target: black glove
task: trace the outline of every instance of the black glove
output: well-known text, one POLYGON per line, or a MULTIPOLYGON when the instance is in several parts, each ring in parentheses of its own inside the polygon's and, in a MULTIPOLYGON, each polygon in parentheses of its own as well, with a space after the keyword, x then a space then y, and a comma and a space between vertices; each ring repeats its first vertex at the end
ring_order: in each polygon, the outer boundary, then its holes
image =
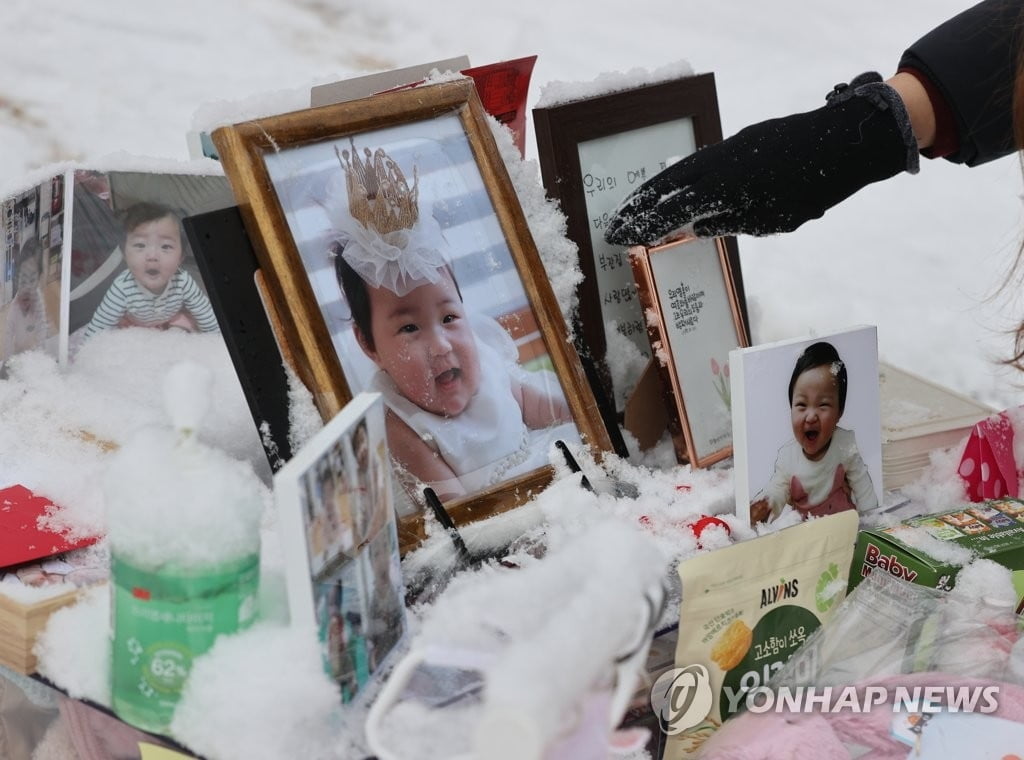
POLYGON ((651 244, 691 223, 698 237, 740 233, 758 235, 792 231, 808 220, 821 217, 825 211, 864 186, 904 171, 917 173, 919 154, 906 109, 898 94, 873 71, 856 77, 849 85, 839 84, 826 98, 828 104, 816 110, 752 125, 722 142, 702 148, 651 178, 621 202, 606 229, 605 239, 614 245, 651 244))

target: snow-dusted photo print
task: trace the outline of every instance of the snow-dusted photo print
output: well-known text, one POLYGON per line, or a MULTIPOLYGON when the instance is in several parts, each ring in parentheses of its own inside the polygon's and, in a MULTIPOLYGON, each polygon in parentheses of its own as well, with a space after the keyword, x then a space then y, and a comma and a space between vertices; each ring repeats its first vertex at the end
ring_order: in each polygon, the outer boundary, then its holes
POLYGON ((65 222, 64 205, 64 175, 56 175, 28 190, 0 200, 0 217, 3 223, 3 256, 0 271, 0 376, 9 357, 30 350, 43 350, 56 357, 59 349, 59 337, 63 230, 65 222))
POLYGON ((184 217, 233 205, 234 201, 226 178, 219 176, 139 172, 108 172, 80 170, 74 172, 69 308, 69 345, 72 356, 85 341, 104 330, 128 327, 182 330, 188 332, 218 332, 218 325, 181 222, 184 217))
POLYGON ((731 357, 734 405, 735 471, 737 513, 753 523, 771 521, 794 509, 803 516, 821 516, 849 509, 872 510, 882 503, 882 485, 880 402, 876 327, 859 327, 819 337, 785 341, 734 351, 731 357))
POLYGON ((372 390, 383 394, 388 411, 387 427, 393 453, 412 479, 432 487, 442 500, 470 495, 546 464, 549 446, 555 440, 579 441, 570 410, 547 351, 458 117, 449 114, 429 121, 281 151, 265 159, 351 391, 372 390))
POLYGON ((659 366, 669 410, 669 423, 678 459, 699 468, 709 465, 732 454, 732 412, 729 375, 729 351, 747 345, 746 332, 739 308, 724 244, 721 240, 690 238, 651 248, 640 246, 630 249, 630 257, 656 360, 659 366))
POLYGON ((315 627, 326 671, 338 682, 344 702, 354 700, 404 634, 404 590, 401 577, 394 505, 390 479, 386 477, 387 447, 382 403, 379 394, 360 393, 274 476, 275 498, 281 523, 290 611, 294 624, 315 627))
POLYGON ((408 549, 424 536, 425 488, 432 488, 456 522, 480 518, 520 505, 528 492, 549 484, 556 440, 610 451, 611 444, 508 172, 505 157, 495 140, 471 80, 458 79, 218 128, 212 134, 242 210, 278 321, 279 340, 294 354, 297 373, 313 394, 321 416, 328 420, 356 393, 373 390, 384 397, 392 471, 402 487, 402 543, 408 549))

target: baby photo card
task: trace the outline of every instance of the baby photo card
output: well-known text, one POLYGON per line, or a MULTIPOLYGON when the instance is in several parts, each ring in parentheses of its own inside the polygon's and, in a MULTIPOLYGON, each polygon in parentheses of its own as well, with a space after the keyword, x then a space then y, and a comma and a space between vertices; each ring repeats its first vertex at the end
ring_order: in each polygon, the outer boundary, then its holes
POLYGON ((70 266, 65 288, 68 311, 64 331, 67 345, 62 358, 72 357, 86 340, 106 329, 141 327, 197 333, 219 332, 218 324, 181 221, 186 217, 234 204, 229 184, 223 176, 165 172, 105 171, 79 169, 71 173, 73 211, 70 235, 70 266))
POLYGON ((274 489, 281 527, 289 606, 293 625, 316 631, 325 669, 339 685, 344 703, 356 699, 401 638, 405 630, 405 607, 382 398, 378 393, 360 393, 274 475, 274 489))
POLYGON ((879 507, 882 501, 880 397, 876 327, 864 325, 819 337, 794 339, 730 351, 735 492, 738 515, 753 523, 773 521, 792 509, 804 516, 820 516, 850 509, 862 512, 879 507))

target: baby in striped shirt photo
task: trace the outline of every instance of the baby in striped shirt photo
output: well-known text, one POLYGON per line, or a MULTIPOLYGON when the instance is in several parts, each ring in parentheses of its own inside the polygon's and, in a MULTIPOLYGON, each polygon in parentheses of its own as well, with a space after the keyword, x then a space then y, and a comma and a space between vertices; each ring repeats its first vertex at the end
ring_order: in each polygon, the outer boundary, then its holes
POLYGON ((208 297, 195 280, 182 266, 185 253, 185 239, 180 219, 169 207, 149 202, 139 202, 126 209, 123 218, 124 235, 120 245, 128 268, 113 280, 82 336, 88 338, 104 329, 137 326, 161 329, 177 328, 190 332, 212 332, 218 330, 217 321, 208 297))

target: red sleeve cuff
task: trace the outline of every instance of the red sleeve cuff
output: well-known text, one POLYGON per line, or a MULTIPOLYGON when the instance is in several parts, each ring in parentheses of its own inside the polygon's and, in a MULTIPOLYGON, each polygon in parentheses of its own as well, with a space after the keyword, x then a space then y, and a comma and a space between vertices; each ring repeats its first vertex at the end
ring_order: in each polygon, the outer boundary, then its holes
POLYGON ((937 158, 951 155, 959 149, 959 139, 952 111, 943 95, 931 80, 922 71, 909 67, 900 67, 898 72, 910 74, 915 77, 925 89, 931 104, 935 119, 935 137, 931 146, 921 150, 921 154, 928 158, 937 158))

